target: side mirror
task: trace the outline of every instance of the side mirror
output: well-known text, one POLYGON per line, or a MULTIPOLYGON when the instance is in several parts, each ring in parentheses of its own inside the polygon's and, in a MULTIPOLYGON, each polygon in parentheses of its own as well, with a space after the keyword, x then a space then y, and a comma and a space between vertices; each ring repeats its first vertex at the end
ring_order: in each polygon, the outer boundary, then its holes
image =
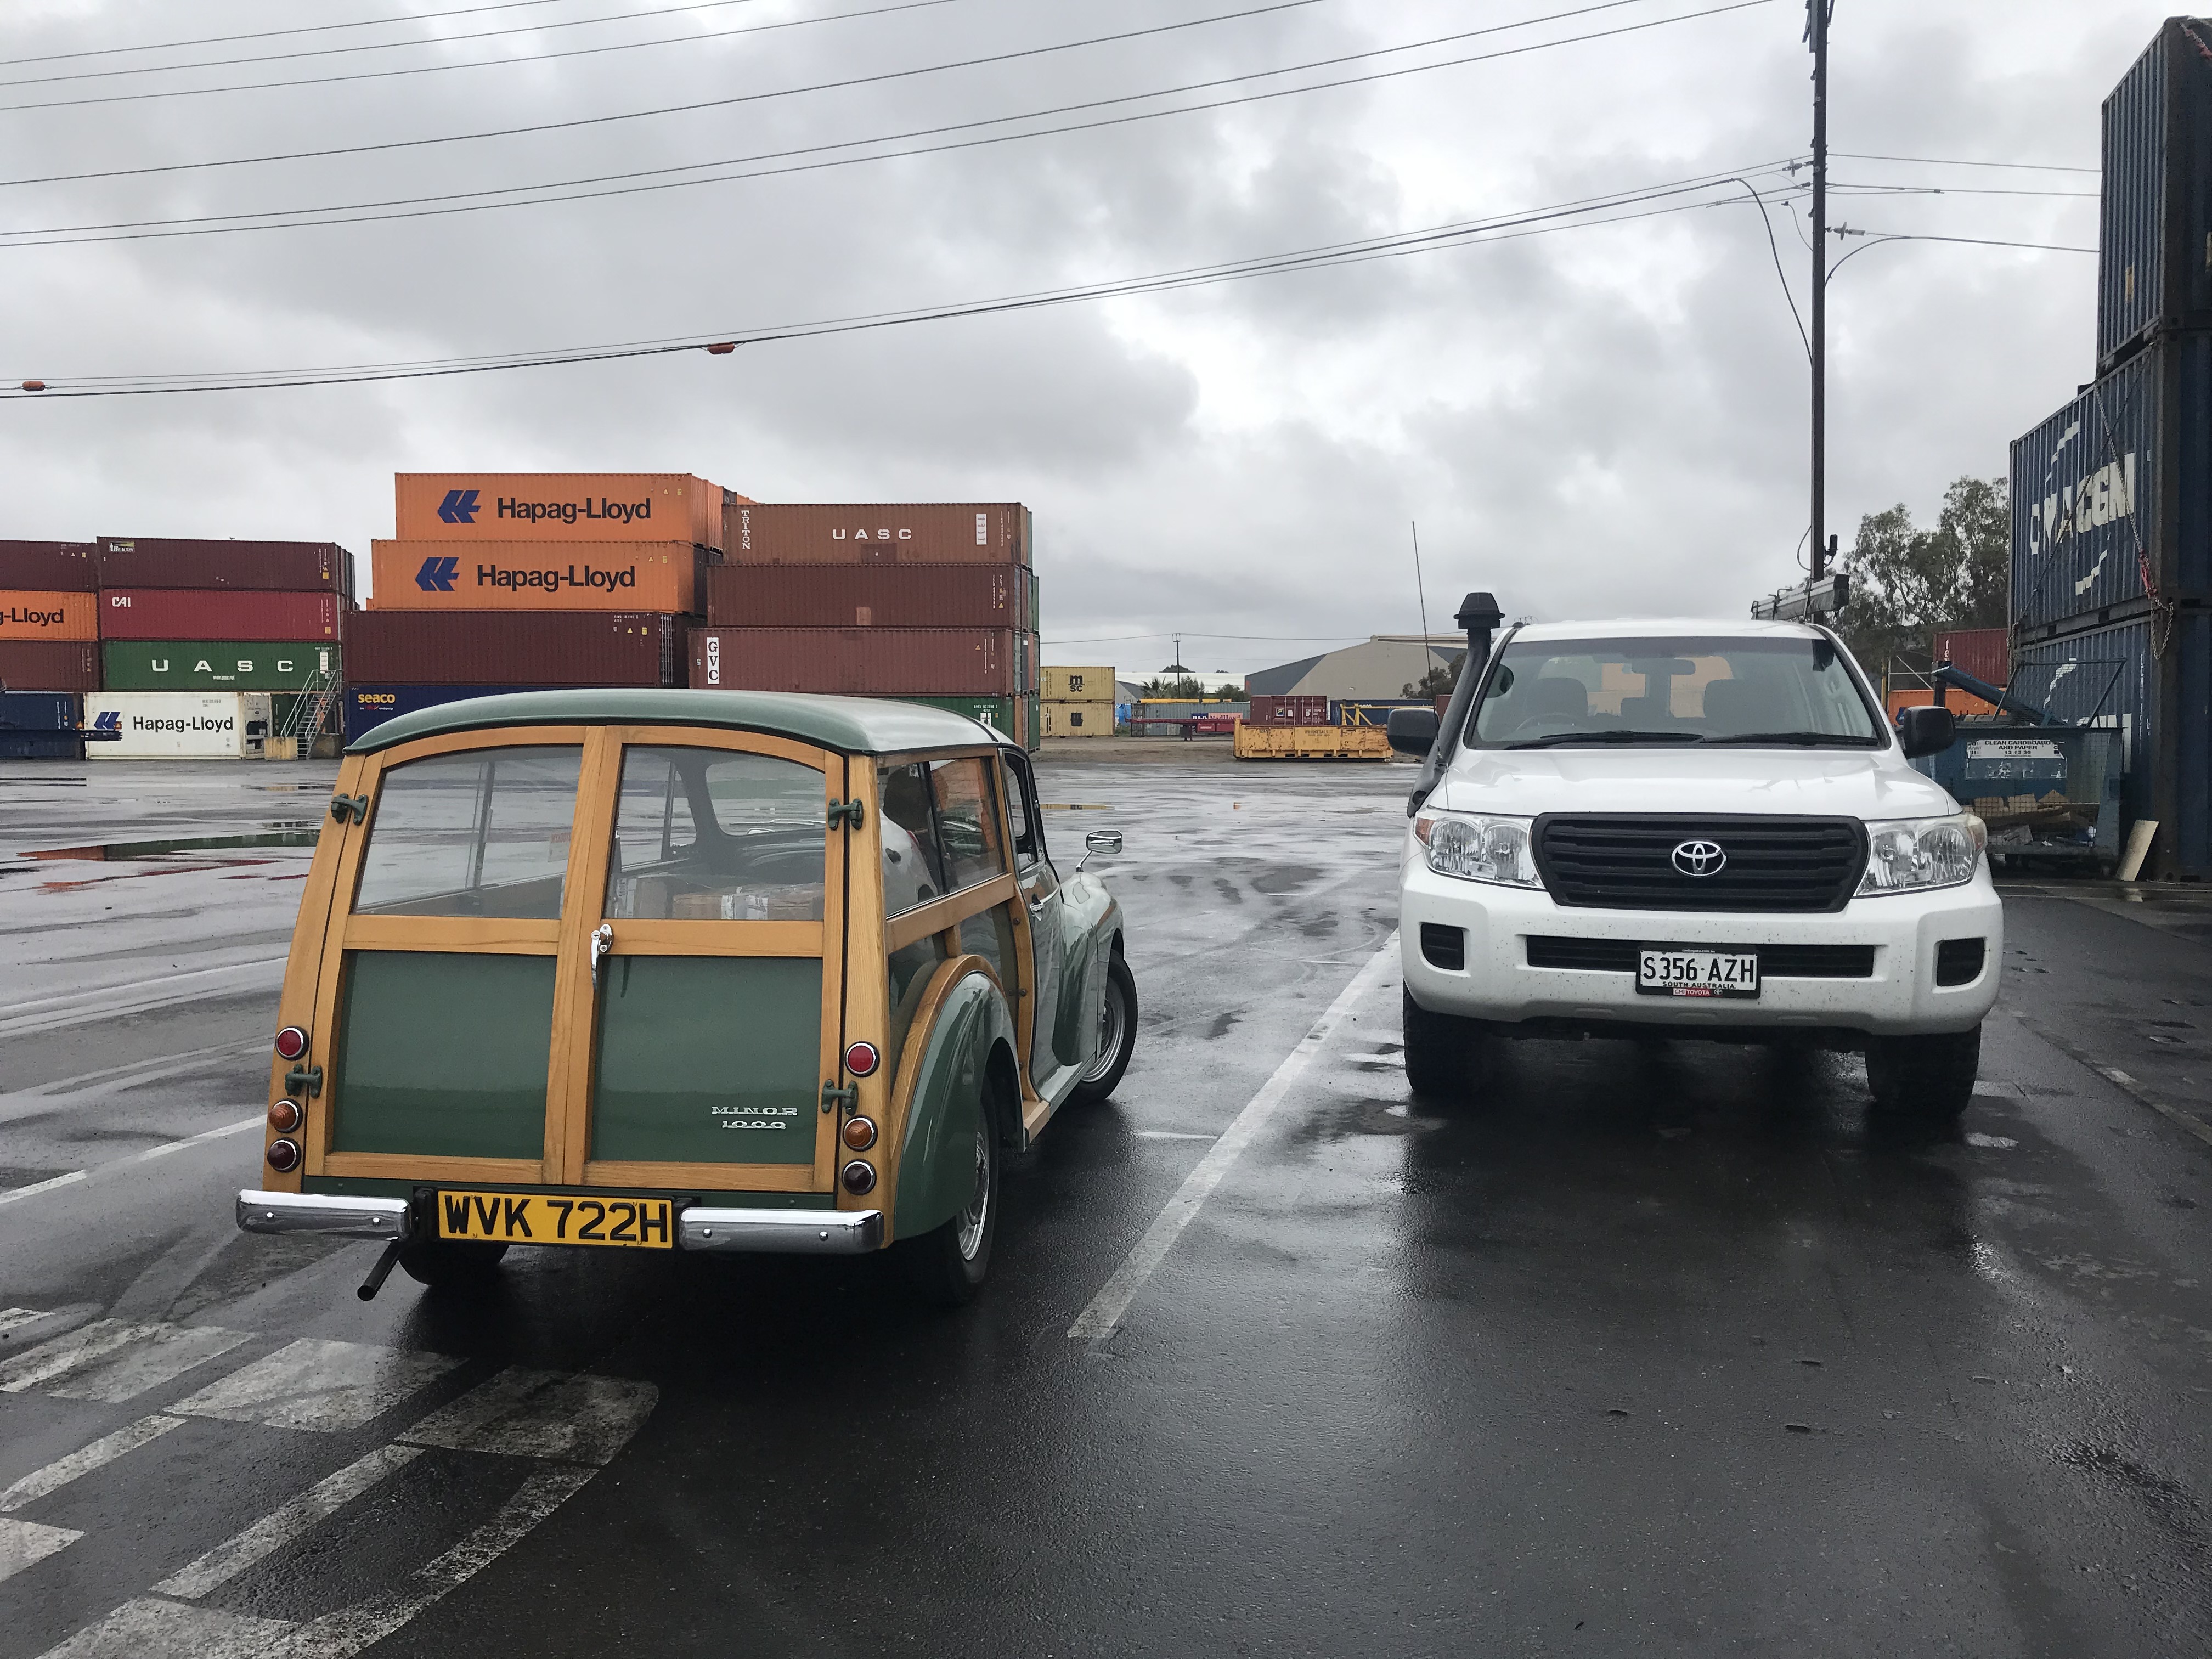
POLYGON ((1432 708, 1401 708, 1390 710, 1387 722, 1387 736, 1389 747, 1396 752, 1425 757, 1434 745, 1439 729, 1438 716, 1432 708))
POLYGON ((1075 869, 1079 873, 1094 855, 1117 855, 1123 850, 1123 838, 1120 830, 1097 830, 1088 832, 1085 838, 1085 855, 1078 864, 1075 869))
POLYGON ((1897 719, 1902 752, 1908 760, 1941 753, 1953 746, 1957 736, 1955 716, 1947 708, 1933 706, 1914 706, 1901 709, 1897 719))

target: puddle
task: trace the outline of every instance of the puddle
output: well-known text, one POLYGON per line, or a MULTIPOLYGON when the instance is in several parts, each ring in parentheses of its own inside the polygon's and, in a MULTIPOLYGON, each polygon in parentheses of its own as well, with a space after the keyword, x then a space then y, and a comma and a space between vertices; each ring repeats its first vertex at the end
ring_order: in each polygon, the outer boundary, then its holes
MULTIPOLYGON (((276 848, 313 848, 320 834, 319 823, 307 822, 275 824, 262 831, 227 836, 193 836, 109 843, 25 852, 18 855, 27 860, 111 862, 219 854, 235 850, 276 848)), ((217 855, 211 862, 229 862, 217 855)))

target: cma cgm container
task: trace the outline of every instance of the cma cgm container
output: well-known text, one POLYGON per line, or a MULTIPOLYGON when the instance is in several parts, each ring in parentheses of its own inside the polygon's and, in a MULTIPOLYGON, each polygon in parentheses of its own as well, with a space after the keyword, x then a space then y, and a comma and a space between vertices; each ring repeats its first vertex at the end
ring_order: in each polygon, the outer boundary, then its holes
POLYGON ((1019 504, 768 504, 734 501, 726 508, 723 547, 727 562, 733 564, 1030 564, 1029 511, 1019 504))
POLYGON ((100 647, 90 642, 0 641, 0 690, 85 691, 99 690, 101 683, 100 647))
POLYGON ((450 542, 378 540, 372 542, 373 607, 379 610, 549 611, 694 611, 705 550, 689 542, 503 542, 458 550, 450 542))
POLYGON ((83 641, 99 638, 97 596, 88 592, 62 591, 0 591, 0 641, 83 641))
POLYGON ((877 566, 726 563, 706 572, 706 615, 710 626, 1024 629, 1034 579, 1022 566, 973 564, 877 566))
POLYGON ((2165 329, 2212 327, 2212 27, 2181 17, 2170 19, 2104 103, 2096 361, 2100 371, 2111 370, 2165 329))
POLYGON ((320 641, 148 641, 109 640, 100 647, 105 690, 300 691, 340 672, 339 648, 320 641))
POLYGON ((0 590, 91 592, 98 586, 98 569, 94 544, 9 540, 0 540, 0 590))
POLYGON ((1028 690, 1021 678, 1024 635, 1004 629, 866 629, 707 628, 690 630, 689 683, 695 688, 737 689, 821 694, 995 696, 1019 695, 1028 690))
POLYGON ((332 592, 349 598, 355 592, 351 555, 333 544, 204 539, 102 537, 98 543, 99 586, 129 589, 161 588, 332 592))
POLYGON ((1039 684, 1042 696, 1048 701, 1075 702, 1113 702, 1115 697, 1116 675, 1112 666, 1042 666, 1039 670, 1039 684))
POLYGON ((246 641, 337 641, 341 635, 342 599, 335 592, 223 589, 106 588, 98 594, 99 630, 103 639, 133 641, 213 638, 246 641))
POLYGON ((471 684, 486 686, 663 686, 678 684, 678 617, 663 613, 527 612, 472 611, 442 614, 372 609, 352 617, 346 649, 350 680, 364 685, 471 684))
POLYGON ((352 685, 343 698, 344 736, 349 744, 386 720, 425 708, 490 695, 556 689, 544 685, 492 685, 417 684, 414 685, 352 685))
POLYGON ((1933 661, 1948 663, 1994 686, 2005 686, 2009 670, 2009 636, 2007 629, 1988 629, 1941 630, 1933 636, 1933 661))
POLYGON ((1247 719, 1255 725, 1296 726, 1319 726, 1331 725, 1329 701, 1325 696, 1304 695, 1256 695, 1252 697, 1247 719))
POLYGON ((713 548, 722 545, 725 491, 719 486, 691 475, 568 473, 512 474, 480 472, 395 475, 396 537, 452 544, 524 540, 584 543, 615 541, 684 542, 713 548))
POLYGON ((260 757, 270 729, 273 701, 268 693, 161 692, 104 692, 85 699, 85 717, 88 728, 118 732, 117 739, 87 744, 87 757, 110 760, 152 759, 239 759, 260 757))

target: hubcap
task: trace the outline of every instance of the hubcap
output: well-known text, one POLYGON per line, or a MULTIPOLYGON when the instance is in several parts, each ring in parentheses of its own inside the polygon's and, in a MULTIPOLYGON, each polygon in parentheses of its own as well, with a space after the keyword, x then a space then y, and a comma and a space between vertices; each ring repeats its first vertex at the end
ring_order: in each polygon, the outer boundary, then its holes
POLYGON ((973 1261, 981 1245, 990 1200, 990 1178, 993 1152, 989 1124, 986 1121, 978 1125, 975 1151, 975 1184, 970 1201, 958 1217, 957 1245, 963 1261, 973 1261))
POLYGON ((1101 1008, 1097 1054, 1092 1065, 1084 1075, 1083 1082, 1097 1081, 1112 1068, 1122 1041, 1125 1022, 1123 1002, 1117 988, 1109 979, 1101 1008))

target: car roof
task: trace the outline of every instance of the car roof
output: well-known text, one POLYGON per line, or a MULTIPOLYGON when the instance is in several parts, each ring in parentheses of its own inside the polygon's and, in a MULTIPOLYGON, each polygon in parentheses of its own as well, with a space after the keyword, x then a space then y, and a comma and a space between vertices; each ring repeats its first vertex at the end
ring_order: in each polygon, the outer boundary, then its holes
POLYGON ((1822 639, 1826 635, 1809 624, 1795 621, 1762 621, 1740 617, 1729 618, 1692 617, 1617 618, 1529 624, 1518 629, 1512 636, 1516 643, 1570 640, 1626 638, 1716 637, 1822 639))
POLYGON ((424 736, 466 731, 543 725, 661 725, 703 726, 762 732, 847 754, 875 754, 996 745, 1004 740, 981 722, 945 709, 891 699, 751 691, 648 688, 565 690, 486 695, 418 710, 379 724, 347 746, 349 753, 374 752, 424 736))

